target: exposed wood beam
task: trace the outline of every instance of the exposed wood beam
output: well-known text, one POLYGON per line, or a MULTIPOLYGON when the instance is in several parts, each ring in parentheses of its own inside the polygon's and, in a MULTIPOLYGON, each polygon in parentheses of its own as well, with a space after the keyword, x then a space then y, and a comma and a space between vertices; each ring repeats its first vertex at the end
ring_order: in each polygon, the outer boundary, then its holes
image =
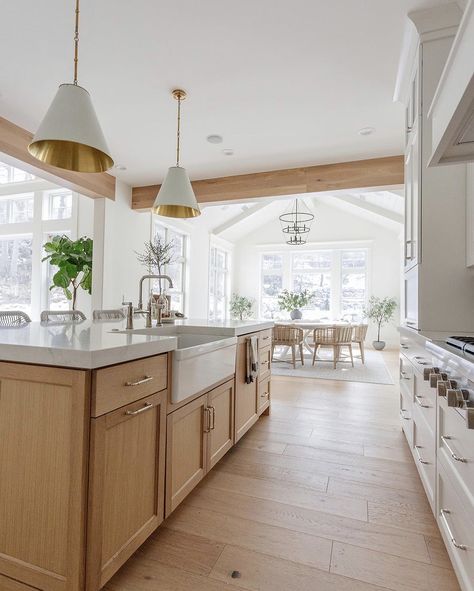
POLYGON ((214 235, 218 235, 222 233, 245 220, 257 212, 264 208, 268 206, 268 202, 262 202, 255 205, 246 209, 237 215, 213 229, 212 232, 214 235))
POLYGON ((390 220, 398 223, 402 225, 404 222, 404 217, 396 212, 389 210, 372 203, 366 202, 350 195, 334 195, 330 197, 350 204, 363 210, 380 216, 390 220))
MULTIPOLYGON (((402 184, 404 180, 403 169, 403 155, 373 159, 272 171, 194 181, 193 186, 198 202, 205 203, 297 194, 357 188, 377 187, 402 184)), ((149 209, 152 205, 161 185, 153 185, 133 188, 132 199, 132 209, 149 209)))
POLYGON ((16 125, 4 118, 0 117, 0 152, 22 163, 22 168, 49 181, 70 189, 79 193, 93 198, 104 197, 115 200, 115 177, 106 173, 82 173, 65 170, 42 163, 30 155, 27 148, 33 136, 30 132, 16 125))

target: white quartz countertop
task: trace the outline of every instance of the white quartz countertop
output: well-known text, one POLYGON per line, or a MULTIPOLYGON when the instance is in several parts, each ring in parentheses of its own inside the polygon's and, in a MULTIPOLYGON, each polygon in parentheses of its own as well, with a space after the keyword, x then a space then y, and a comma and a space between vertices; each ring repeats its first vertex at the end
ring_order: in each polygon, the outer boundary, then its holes
MULTIPOLYGON (((236 336, 273 327, 273 322, 243 321, 212 322, 205 320, 181 320, 174 323, 150 330, 147 335, 125 330, 125 321, 113 322, 100 322, 86 321, 82 323, 63 325, 45 325, 38 322, 33 322, 23 327, 13 328, 0 328, 0 361, 8 361, 75 368, 94 369, 175 350, 177 346, 177 334, 183 333, 214 334, 218 336, 236 336)), ((139 330, 144 328, 143 318, 134 318, 134 328, 139 330)))

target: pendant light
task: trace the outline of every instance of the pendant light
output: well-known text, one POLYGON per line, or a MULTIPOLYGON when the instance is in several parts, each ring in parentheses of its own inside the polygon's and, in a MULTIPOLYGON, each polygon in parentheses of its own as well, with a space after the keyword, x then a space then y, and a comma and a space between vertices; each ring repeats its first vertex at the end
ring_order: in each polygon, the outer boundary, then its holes
POLYGON ((181 101, 187 97, 185 90, 177 89, 172 91, 172 95, 178 101, 177 114, 177 136, 176 165, 169 168, 165 180, 161 186, 153 206, 153 212, 159 215, 164 216, 178 218, 190 218, 199 216, 201 213, 190 181, 186 170, 180 166, 180 135, 181 101))
POLYGON ((314 216, 302 200, 295 199, 290 209, 280 216, 279 217, 282 228, 282 232, 288 236, 287 244, 294 245, 302 245, 306 243, 306 235, 310 231, 314 216))
POLYGON ((79 85, 77 79, 78 61, 79 25, 79 0, 76 0, 75 17, 74 56, 74 75, 72 83, 61 84, 28 149, 32 156, 44 163, 68 170, 87 173, 102 172, 112 167, 114 163, 99 123, 88 91, 79 85))

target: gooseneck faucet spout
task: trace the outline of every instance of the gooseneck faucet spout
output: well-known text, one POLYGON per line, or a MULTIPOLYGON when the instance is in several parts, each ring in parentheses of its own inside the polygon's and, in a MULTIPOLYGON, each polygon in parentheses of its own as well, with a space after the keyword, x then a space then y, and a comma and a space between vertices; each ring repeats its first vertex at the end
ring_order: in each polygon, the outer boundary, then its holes
POLYGON ((172 279, 167 275, 161 274, 155 275, 157 274, 148 274, 141 277, 139 284, 139 294, 138 309, 141 310, 143 309, 143 292, 142 294, 144 280, 149 279, 166 279, 169 284, 169 288, 173 288, 173 284, 172 279))

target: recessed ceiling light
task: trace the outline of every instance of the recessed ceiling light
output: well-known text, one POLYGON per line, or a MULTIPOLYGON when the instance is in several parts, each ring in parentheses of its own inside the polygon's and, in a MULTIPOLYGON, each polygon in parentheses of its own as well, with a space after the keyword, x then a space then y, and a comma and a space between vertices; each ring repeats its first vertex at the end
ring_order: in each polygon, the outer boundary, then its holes
POLYGON ((224 138, 220 135, 216 134, 212 134, 206 137, 207 141, 212 144, 218 144, 222 143, 223 139, 224 138))
POLYGON ((227 156, 232 156, 234 154, 234 150, 232 149, 224 149, 223 148, 222 153, 227 156))
POLYGON ((117 164, 117 165, 114 166, 115 169, 120 171, 124 171, 128 169, 127 168, 126 166, 117 164))
POLYGON ((375 132, 375 128, 373 127, 365 127, 358 130, 358 134, 362 136, 367 136, 372 134, 375 132))

